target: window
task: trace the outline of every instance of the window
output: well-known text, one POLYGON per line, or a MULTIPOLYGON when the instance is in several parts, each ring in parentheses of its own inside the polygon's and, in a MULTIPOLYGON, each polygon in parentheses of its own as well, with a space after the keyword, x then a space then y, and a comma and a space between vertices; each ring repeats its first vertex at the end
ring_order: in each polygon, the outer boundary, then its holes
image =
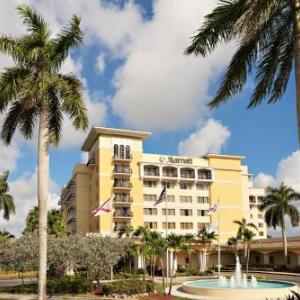
POLYGON ((259 232, 259 236, 264 236, 264 232, 259 232))
POLYGON ((144 181, 143 182, 143 186, 146 187, 151 188, 155 188, 156 186, 156 181, 152 181, 146 180, 144 181))
POLYGON ((119 155, 119 148, 117 144, 115 144, 114 147, 114 156, 118 157, 119 155))
POLYGON ((188 189, 192 189, 192 183, 180 183, 180 189, 186 189, 187 190, 188 189))
POLYGON ((157 215, 157 208, 144 208, 144 214, 147 215, 157 215))
POLYGON ((192 196, 180 196, 180 202, 185 203, 192 203, 192 196))
POLYGON ((176 185, 175 183, 171 182, 162 182, 162 186, 167 188, 168 189, 174 189, 176 185))
POLYGON ((121 145, 120 148, 120 158, 125 158, 124 151, 124 145, 121 145))
POLYGON ((153 194, 144 194, 143 199, 144 197, 144 201, 149 201, 153 202, 157 200, 157 195, 153 194))
POLYGON ((149 165, 145 166, 144 167, 144 175, 149 176, 158 176, 160 175, 159 168, 160 167, 149 165))
POLYGON ((259 228, 263 228, 264 226, 264 224, 263 223, 259 223, 258 226, 259 228))
MULTIPOLYGON (((168 229, 175 229, 176 227, 176 226, 175 222, 168 222, 168 229)), ((166 229, 166 222, 163 222, 162 225, 163 229, 166 229)))
MULTIPOLYGON (((173 216, 175 216, 175 209, 167 209, 168 213, 168 215, 173 216)), ((166 209, 162 209, 162 214, 165 215, 166 215, 166 209)))
POLYGON ((209 190, 209 185, 204 183, 199 183, 197 184, 196 185, 196 189, 199 190, 209 190))
POLYGON ((209 198, 207 197, 197 197, 197 203, 201 203, 201 204, 205 203, 209 203, 209 198))
POLYGON ((210 211, 207 210, 197 210, 197 215, 200 216, 208 216, 208 212, 210 211))
POLYGON ((258 199, 258 203, 261 204, 263 203, 264 197, 261 196, 256 199, 258 199))
POLYGON ((186 230, 189 229, 193 229, 193 223, 189 222, 190 223, 185 222, 181 222, 183 223, 180 223, 180 229, 186 230))
POLYGON ((144 222, 145 227, 146 227, 150 229, 157 229, 157 222, 144 222))
POLYGON ((175 196, 173 195, 167 195, 167 202, 175 202, 175 196))
POLYGON ((250 214, 250 219, 253 219, 253 214, 250 214))
POLYGON ((250 209, 253 210, 254 210, 256 206, 254 205, 250 205, 250 209))
POLYGON ((256 256, 255 259, 256 264, 260 264, 260 257, 258 256, 256 256))
POLYGON ((263 214, 258 214, 258 219, 263 219, 263 214))
POLYGON ((204 223, 197 223, 197 225, 198 231, 203 230, 206 226, 208 224, 204 223))
POLYGON ((249 196, 249 202, 252 203, 256 203, 256 200, 255 196, 249 196))
POLYGON ((126 159, 130 159, 130 146, 127 145, 126 148, 126 159))
POLYGON ((183 216, 192 216, 193 214, 193 213, 192 209, 180 209, 180 215, 183 216))

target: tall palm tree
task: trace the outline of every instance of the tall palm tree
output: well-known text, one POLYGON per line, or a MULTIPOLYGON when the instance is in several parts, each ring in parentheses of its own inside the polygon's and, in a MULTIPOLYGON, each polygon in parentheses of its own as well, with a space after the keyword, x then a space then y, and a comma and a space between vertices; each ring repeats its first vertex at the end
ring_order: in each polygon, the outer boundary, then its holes
POLYGON ((171 233, 167 238, 168 243, 168 247, 172 252, 172 258, 170 275, 170 279, 168 295, 171 295, 174 274, 176 270, 175 269, 175 263, 177 255, 179 251, 184 251, 185 253, 187 249, 186 248, 185 239, 183 235, 178 235, 174 233, 171 233))
POLYGON ((239 226, 237 233, 237 238, 243 242, 244 248, 244 258, 246 261, 247 255, 246 243, 243 240, 244 233, 247 229, 251 229, 252 228, 256 230, 258 229, 256 225, 254 223, 250 222, 247 221, 246 218, 242 218, 242 220, 234 220, 233 223, 239 226))
POLYGON ((253 108, 267 99, 268 103, 276 103, 284 93, 293 67, 295 71, 296 85, 296 94, 298 125, 298 139, 300 145, 300 0, 226 0, 220 0, 218 5, 210 14, 206 15, 204 23, 193 38, 189 47, 185 50, 185 54, 193 54, 205 57, 215 49, 218 44, 227 43, 231 41, 238 41, 238 47, 232 58, 219 88, 215 96, 209 103, 210 107, 215 107, 225 102, 242 90, 246 83, 248 75, 253 74, 254 68, 256 85, 250 98, 248 108, 253 108))
POLYGON ((4 172, 4 174, 0 175, 0 210, 3 210, 3 218, 7 220, 9 220, 11 214, 15 214, 15 207, 13 198, 9 193, 8 195, 9 189, 9 187, 7 181, 9 174, 8 170, 7 172, 4 172))
POLYGON ((286 232, 285 216, 289 217, 293 226, 299 226, 299 212, 296 206, 292 205, 294 201, 300 201, 300 194, 290 187, 287 186, 282 182, 278 188, 270 187, 266 187, 266 196, 262 199, 263 203, 261 204, 260 209, 265 212, 265 221, 269 227, 273 227, 275 229, 279 226, 281 229, 283 245, 283 249, 286 265, 288 262, 288 252, 286 232))
POLYGON ((207 259, 206 261, 207 256, 207 252, 209 249, 211 245, 214 240, 217 240, 217 236, 214 231, 210 231, 207 227, 208 226, 204 226, 202 229, 201 228, 197 234, 198 240, 198 242, 203 245, 202 258, 201 271, 205 271, 207 268, 207 259))
POLYGON ((0 76, 0 112, 6 113, 1 133, 1 137, 5 144, 10 143, 17 127, 19 128, 24 137, 28 139, 32 137, 35 125, 39 122, 38 137, 38 182, 39 222, 39 283, 38 300, 46 299, 47 236, 47 204, 49 180, 49 148, 50 144, 58 145, 60 140, 63 114, 68 115, 73 121, 73 126, 77 129, 86 129, 88 125, 87 112, 82 98, 81 83, 73 74, 60 74, 60 68, 67 57, 71 48, 77 47, 82 43, 83 35, 80 29, 80 20, 77 16, 73 16, 68 27, 64 28, 56 37, 52 38, 49 27, 39 14, 26 5, 20 5, 17 9, 27 28, 27 34, 18 38, 5 35, 0 36, 0 50, 3 54, 11 56, 14 62, 14 66, 6 68, 0 76))
POLYGON ((246 259, 246 274, 248 274, 249 265, 250 253, 251 249, 251 245, 252 245, 254 241, 254 237, 257 235, 254 232, 247 228, 246 229, 243 234, 243 240, 246 245, 247 252, 246 259))

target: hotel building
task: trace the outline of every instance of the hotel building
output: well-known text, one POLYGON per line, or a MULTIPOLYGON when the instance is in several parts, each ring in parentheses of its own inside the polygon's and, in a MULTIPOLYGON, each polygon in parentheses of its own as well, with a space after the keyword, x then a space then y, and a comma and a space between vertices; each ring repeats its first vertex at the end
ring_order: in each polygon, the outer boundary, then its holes
POLYGON ((204 226, 210 225, 217 232, 220 228, 220 238, 222 243, 226 242, 229 237, 236 235, 237 227, 232 221, 245 218, 258 226, 257 238, 266 238, 267 229, 263 219, 263 215, 257 208, 264 194, 263 190, 253 188, 251 175, 248 171, 248 167, 242 164, 244 157, 233 155, 209 154, 202 157, 186 157, 171 155, 150 154, 143 152, 143 141, 150 136, 150 132, 128 130, 99 127, 93 127, 84 142, 81 150, 88 153, 88 164, 79 163, 75 166, 71 178, 62 191, 60 202, 63 212, 67 215, 68 228, 71 233, 99 233, 103 235, 115 235, 119 229, 125 226, 136 228, 140 225, 144 225, 163 234, 173 232, 179 234, 196 233, 204 226), (90 212, 97 207, 112 196, 112 211, 91 219, 90 212), (165 185, 167 189, 167 202, 163 202, 156 206, 154 204, 165 185), (209 209, 219 203, 219 212, 209 213, 209 209), (218 225, 218 215, 221 221, 218 225))

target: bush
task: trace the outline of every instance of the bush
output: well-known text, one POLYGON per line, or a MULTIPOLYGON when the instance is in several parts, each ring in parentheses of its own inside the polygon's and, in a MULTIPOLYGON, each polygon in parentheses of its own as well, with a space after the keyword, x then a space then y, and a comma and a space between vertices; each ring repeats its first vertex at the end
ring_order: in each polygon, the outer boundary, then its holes
MULTIPOLYGON (((62 277, 64 278, 50 279, 47 280, 47 291, 49 295, 58 294, 64 294, 68 293, 72 294, 87 293, 90 289, 91 285, 90 281, 75 277, 62 277)), ((5 287, 0 289, 0 292, 10 293, 17 294, 36 294, 38 289, 37 287, 37 283, 32 283, 10 287, 5 287)))
POLYGON ((177 273, 182 276, 206 276, 214 274, 212 270, 201 271, 197 268, 191 268, 187 266, 185 266, 179 265, 177 269, 177 273))
POLYGON ((129 280, 124 280, 109 282, 105 282, 101 284, 102 290, 104 295, 119 294, 125 294, 130 295, 142 293, 148 292, 146 293, 153 292, 154 290, 154 285, 153 281, 147 280, 139 280, 127 279, 129 280))

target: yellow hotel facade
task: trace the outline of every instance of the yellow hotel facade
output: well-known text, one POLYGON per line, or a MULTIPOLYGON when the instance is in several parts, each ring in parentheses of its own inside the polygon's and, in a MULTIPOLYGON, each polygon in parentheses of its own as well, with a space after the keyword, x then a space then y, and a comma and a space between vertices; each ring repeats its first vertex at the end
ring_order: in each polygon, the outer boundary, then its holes
POLYGON ((99 127, 93 127, 83 144, 82 151, 88 152, 88 164, 77 164, 73 170, 71 178, 62 191, 60 202, 62 209, 66 216, 70 233, 97 233, 103 235, 115 236, 122 226, 130 226, 134 228, 144 225, 163 234, 172 232, 179 234, 196 233, 204 226, 210 225, 217 233, 220 228, 220 240, 224 244, 229 237, 236 235, 237 227, 232 221, 244 218, 258 225, 257 238, 267 238, 267 230, 262 213, 257 209, 265 190, 253 188, 252 177, 248 171, 248 167, 242 164, 244 157, 232 155, 208 154, 202 157, 186 157, 171 155, 149 154, 143 152, 143 141, 152 134, 149 132, 99 127), (97 207, 112 196, 112 203, 111 212, 103 214, 99 217, 90 217, 91 211, 97 207), (165 185, 167 189, 167 202, 154 206, 155 201, 165 185), (219 202, 219 212, 209 213, 209 209, 219 202), (221 219, 218 227, 218 214, 221 219))

